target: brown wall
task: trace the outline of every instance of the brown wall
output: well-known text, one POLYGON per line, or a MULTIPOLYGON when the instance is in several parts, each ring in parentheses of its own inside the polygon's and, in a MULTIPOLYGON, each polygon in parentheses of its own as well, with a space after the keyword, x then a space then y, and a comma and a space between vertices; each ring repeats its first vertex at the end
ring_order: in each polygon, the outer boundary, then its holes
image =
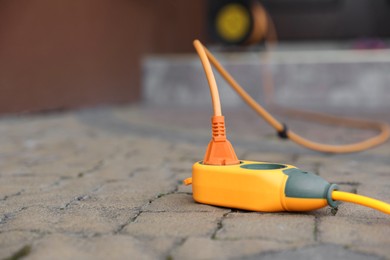
POLYGON ((150 1, 132 0, 2 0, 0 4, 0 113, 28 111, 88 106, 97 104, 130 102, 138 99, 140 91, 140 59, 145 53, 156 52, 175 52, 192 51, 191 40, 198 36, 203 37, 205 5, 203 1, 157 0, 150 1))

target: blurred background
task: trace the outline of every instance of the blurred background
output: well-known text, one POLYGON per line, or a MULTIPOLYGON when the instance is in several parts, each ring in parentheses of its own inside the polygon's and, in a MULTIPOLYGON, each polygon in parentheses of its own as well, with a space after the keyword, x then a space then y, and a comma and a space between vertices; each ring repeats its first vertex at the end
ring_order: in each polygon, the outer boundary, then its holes
MULTIPOLYGON (((156 105, 202 106, 210 103, 203 73, 192 46, 193 39, 198 38, 210 47, 239 81, 257 99, 264 102, 264 76, 260 71, 266 70, 273 79, 275 102, 288 105, 309 108, 333 107, 389 108, 389 89, 390 53, 388 49, 390 33, 390 0, 204 0, 190 1, 168 0, 141 1, 135 0, 54 0, 1 0, 0 5, 0 113, 4 114, 90 107, 101 105, 145 103, 151 106, 156 105), (264 53, 267 42, 275 42, 277 37, 279 44, 273 48, 271 57, 265 58, 264 53)), ((228 107, 242 104, 233 92, 222 90, 222 103, 228 107)))

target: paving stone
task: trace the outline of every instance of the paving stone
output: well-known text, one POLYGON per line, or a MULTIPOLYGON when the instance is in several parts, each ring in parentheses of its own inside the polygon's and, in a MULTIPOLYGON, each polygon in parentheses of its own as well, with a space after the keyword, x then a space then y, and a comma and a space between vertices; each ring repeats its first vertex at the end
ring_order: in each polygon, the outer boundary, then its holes
POLYGON ((342 203, 338 206, 338 210, 336 216, 339 217, 351 217, 355 216, 366 217, 374 217, 376 218, 381 215, 381 213, 365 207, 351 203, 344 202, 340 202, 342 203))
POLYGON ((26 208, 13 213, 9 213, 3 221, 2 230, 7 231, 17 230, 28 231, 51 232, 77 233, 82 234, 109 233, 118 230, 120 226, 132 219, 137 213, 136 211, 129 209, 119 209, 115 207, 108 208, 106 207, 98 207, 92 208, 81 201, 89 198, 76 198, 74 202, 70 203, 66 208, 52 208, 35 206, 26 208))
POLYGON ((316 245, 311 247, 307 247, 299 249, 296 249, 279 252, 273 252, 265 254, 250 256, 242 259, 269 259, 276 260, 287 259, 292 260, 311 259, 322 260, 335 259, 358 260, 364 260, 373 259, 371 260, 381 259, 380 257, 373 255, 366 254, 354 252, 347 249, 341 246, 333 245, 316 245))
POLYGON ((350 216, 342 217, 325 217, 321 218, 318 229, 319 231, 319 241, 327 243, 335 243, 347 247, 352 250, 369 253, 372 253, 384 257, 388 257, 390 254, 390 247, 389 249, 390 241, 390 219, 385 215, 380 218, 376 218, 369 215, 366 217, 358 212, 351 212, 350 216), (363 216, 358 218, 357 216, 363 216))
POLYGON ((390 202, 390 184, 388 181, 389 177, 390 179, 390 173, 389 176, 382 176, 378 175, 372 177, 378 179, 374 182, 370 183, 362 183, 358 188, 358 190, 359 194, 360 194, 381 200, 385 201, 390 202))
POLYGON ((95 204, 107 207, 113 206, 119 208, 139 208, 145 205, 150 201, 162 194, 170 192, 174 190, 177 184, 172 178, 168 178, 171 173, 161 169, 157 170, 143 171, 133 177, 126 180, 115 182, 110 182, 106 184, 100 189, 90 196, 93 200, 87 202, 92 205, 95 204))
MULTIPOLYGON (((376 257, 389 258, 388 226, 387 215, 371 209, 349 203, 342 203, 336 216, 332 216, 329 208, 303 213, 252 213, 194 203, 192 196, 192 186, 183 186, 182 180, 191 176, 193 163, 202 159, 210 137, 209 120, 203 124, 203 112, 191 110, 180 118, 180 111, 140 107, 107 108, 52 114, 38 114, 33 116, 0 118, 0 258, 12 256, 26 246, 32 246, 27 259, 127 259, 210 259, 276 257, 315 258, 333 250, 334 256, 341 259, 355 257, 376 257)), ((229 136, 240 159, 289 163, 310 171, 316 171, 328 181, 338 183, 343 190, 369 196, 390 202, 389 165, 390 143, 365 152, 348 155, 327 155, 308 151, 291 142, 282 142, 276 138, 273 130, 256 120, 258 115, 246 115, 233 111, 229 125, 229 136)), ((320 126, 307 130, 308 124, 297 124, 297 129, 305 135, 334 142, 358 139, 363 136, 356 132, 350 139, 343 135, 349 131, 337 130, 336 139, 329 133, 324 134, 320 126)))
POLYGON ((32 245, 33 241, 38 240, 42 236, 36 232, 24 231, 11 231, 9 232, 1 232, 0 235, 0 258, 3 259, 12 255, 23 247, 27 245, 32 245))
POLYGON ((160 245, 160 250, 154 250, 146 243, 129 236, 117 235, 110 235, 98 237, 86 238, 82 238, 57 234, 47 236, 34 244, 29 259, 103 259, 155 259, 162 255, 166 254, 167 248, 170 248, 174 242, 174 240, 167 238, 166 241, 159 241, 160 245))
POLYGON ((317 157, 318 156, 299 155, 301 156, 297 156, 296 161, 292 164, 295 166, 305 171, 308 171, 313 173, 319 175, 319 170, 324 160, 324 158, 319 156, 317 157))
POLYGON ((131 223, 124 228, 124 232, 133 236, 140 237, 177 237, 198 236, 211 236, 217 228, 218 219, 222 217, 223 213, 219 212, 169 212, 149 213, 145 212, 140 215, 133 223, 131 223))
POLYGON ((387 180, 390 176, 388 173, 388 167, 380 164, 376 164, 368 162, 361 162, 354 160, 344 160, 335 158, 334 160, 324 163, 322 163, 319 169, 320 175, 324 178, 332 182, 337 183, 349 183, 353 182, 358 183, 374 183, 378 184, 383 183, 383 179, 387 180))
POLYGON ((64 232, 88 234, 98 234, 114 232, 118 230, 124 223, 126 223, 137 215, 137 212, 132 210, 119 210, 116 208, 85 208, 80 205, 79 207, 72 207, 68 209, 62 210, 65 212, 61 214, 60 220, 55 226, 56 232, 64 232))
POLYGON ((6 178, 4 175, 1 179, 3 180, 0 183, 0 200, 4 201, 23 194, 28 193, 39 191, 53 185, 53 183, 58 182, 60 178, 56 176, 40 177, 33 174, 21 174, 11 177, 7 176, 6 178))
POLYGON ((177 259, 241 259, 252 255, 270 251, 289 249, 294 246, 290 244, 282 243, 260 239, 225 240, 227 241, 213 240, 209 238, 197 237, 189 237, 184 243, 184 244, 172 252, 172 259, 177 259))
POLYGON ((80 196, 84 196, 100 188, 102 184, 98 179, 90 178, 86 179, 89 181, 81 181, 77 179, 63 179, 59 178, 51 183, 43 183, 38 187, 34 188, 34 190, 30 192, 24 192, 17 196, 12 197, 7 200, 7 204, 11 205, 12 207, 23 208, 33 206, 42 206, 55 207, 59 208, 63 207, 71 201, 80 196))
POLYGON ((314 216, 299 214, 278 214, 266 213, 268 214, 260 213, 230 213, 227 217, 223 219, 222 225, 222 229, 218 232, 216 237, 219 239, 235 239, 256 238, 283 243, 308 244, 313 243, 315 239, 314 235, 315 229, 315 220, 314 216))
POLYGON ((230 211, 230 209, 218 207, 202 204, 197 203, 193 200, 192 195, 181 193, 175 194, 170 194, 154 200, 151 204, 144 208, 144 211, 153 212, 220 212, 225 213, 230 211))
MULTIPOLYGON (((8 180, 10 179, 8 177, 6 181, 6 178, 2 179, 4 180, 0 185, 0 205, 5 203, 5 201, 14 197, 19 196, 23 193, 27 191, 26 190, 29 185, 26 185, 28 182, 17 183, 17 179, 8 180)), ((0 210, 0 214, 1 212, 3 210, 0 210)))
MULTIPOLYGON (((354 216, 360 218, 365 218, 370 219, 368 218, 376 219, 387 218, 386 214, 376 210, 353 203, 346 202, 342 202, 340 206, 338 211, 337 216, 346 217, 354 216)), ((378 187, 377 185, 370 185, 362 184, 357 187, 357 194, 384 201, 388 203, 390 200, 390 195, 389 191, 390 187, 386 187, 385 183, 378 187)), ((351 190, 347 190, 346 185, 340 185, 340 190, 351 192, 351 190)))

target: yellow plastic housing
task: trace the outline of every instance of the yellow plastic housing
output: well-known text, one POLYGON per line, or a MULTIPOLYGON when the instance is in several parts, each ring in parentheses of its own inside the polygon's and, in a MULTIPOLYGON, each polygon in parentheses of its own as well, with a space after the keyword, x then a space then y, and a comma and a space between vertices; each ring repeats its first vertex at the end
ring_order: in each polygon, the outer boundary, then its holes
POLYGON ((296 167, 290 165, 269 163, 265 162, 241 161, 240 164, 224 166, 206 165, 198 162, 193 165, 192 180, 194 200, 200 203, 239 209, 254 211, 268 212, 289 211, 306 211, 321 208, 328 205, 326 198, 298 198, 286 197, 285 192, 286 183, 289 176, 282 171, 296 167))

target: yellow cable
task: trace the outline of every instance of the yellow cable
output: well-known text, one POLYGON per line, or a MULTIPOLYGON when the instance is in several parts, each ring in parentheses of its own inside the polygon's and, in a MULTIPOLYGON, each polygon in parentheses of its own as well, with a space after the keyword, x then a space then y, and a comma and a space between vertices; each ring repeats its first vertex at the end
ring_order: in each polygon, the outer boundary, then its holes
POLYGON ((207 57, 204 46, 201 44, 199 40, 194 40, 193 44, 199 56, 203 66, 209 85, 212 101, 214 112, 214 116, 222 116, 219 94, 215 78, 208 58, 207 57))
POLYGON ((332 194, 332 199, 338 201, 336 200, 342 201, 349 202, 357 204, 375 209, 384 213, 390 215, 390 204, 371 198, 360 195, 339 191, 333 191, 332 194))
MULTIPOLYGON (((351 144, 343 145, 327 145, 311 141, 289 130, 287 134, 289 139, 300 145, 313 150, 330 153, 348 153, 362 151, 368 149, 386 142, 390 135, 390 127, 387 123, 368 121, 330 116, 318 113, 309 113, 312 115, 318 116, 320 121, 320 119, 335 123, 341 123, 345 125, 350 125, 355 127, 375 129, 381 131, 378 135, 363 141, 351 144)), ((254 109, 257 113, 277 131, 280 132, 284 130, 284 126, 276 119, 247 93, 234 79, 210 52, 198 40, 194 40, 194 44, 197 51, 203 64, 209 64, 208 61, 212 64, 227 82, 250 107, 254 109)), ((217 88, 215 84, 210 84, 210 89, 213 101, 214 111, 218 111, 219 102, 218 90, 214 91, 217 88)), ((215 82, 215 79, 211 69, 204 65, 209 84, 215 82)))

